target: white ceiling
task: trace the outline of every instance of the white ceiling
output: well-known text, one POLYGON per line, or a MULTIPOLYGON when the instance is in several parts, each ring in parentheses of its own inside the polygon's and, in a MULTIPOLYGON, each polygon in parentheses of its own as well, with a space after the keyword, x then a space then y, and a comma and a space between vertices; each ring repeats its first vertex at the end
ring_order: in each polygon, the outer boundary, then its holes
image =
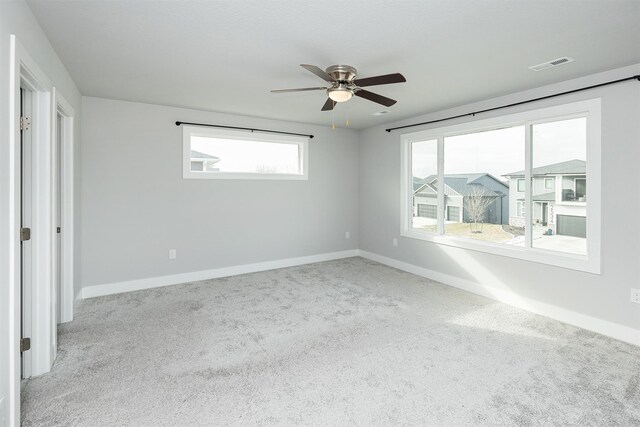
POLYGON ((386 108, 357 97, 335 109, 335 125, 343 125, 348 114, 352 128, 362 128, 626 65, 640 63, 640 1, 532 1, 528 0, 372 1, 180 1, 30 0, 27 1, 83 95, 159 104, 326 125, 332 124, 333 113, 319 111, 327 97, 322 91, 271 95, 270 89, 324 85, 322 80, 298 66, 304 62, 324 68, 332 64, 348 64, 357 67, 360 77, 399 72, 407 78, 407 83, 367 88, 398 101, 385 116, 371 115, 386 108), (539 72, 529 71, 528 66, 567 55, 576 62, 539 72))

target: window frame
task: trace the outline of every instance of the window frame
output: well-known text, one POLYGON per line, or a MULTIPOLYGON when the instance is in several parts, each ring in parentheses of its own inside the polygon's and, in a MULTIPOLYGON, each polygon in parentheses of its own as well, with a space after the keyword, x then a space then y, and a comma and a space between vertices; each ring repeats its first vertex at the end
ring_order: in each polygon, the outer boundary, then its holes
POLYGON ((450 247, 466 249, 597 274, 600 274, 601 262, 601 98, 586 100, 530 110, 479 120, 472 120, 458 124, 402 134, 400 138, 401 146, 401 195, 400 199, 401 227, 401 236, 425 241, 440 245, 444 248, 450 247), (571 119, 586 116, 586 141, 587 165, 586 172, 587 186, 590 190, 589 202, 586 206, 587 215, 587 255, 574 254, 533 247, 532 242, 532 223, 533 203, 525 204, 525 247, 504 245, 498 243, 484 242, 462 237, 444 234, 444 194, 442 185, 438 190, 438 223, 437 232, 412 229, 412 180, 411 143, 436 139, 438 146, 438 182, 444 182, 444 139, 451 136, 492 130, 506 127, 525 126, 525 182, 530 184, 525 186, 525 200, 532 200, 532 125, 571 119))
POLYGON ((309 138, 301 136, 272 134, 239 130, 183 125, 183 148, 182 153, 183 179, 247 179, 270 180, 308 180, 308 148, 309 138), (191 140, 194 136, 198 137, 219 138, 256 142, 287 144, 294 144, 298 146, 298 160, 301 173, 299 174, 236 172, 214 171, 191 171, 191 140))
POLYGON ((554 190, 554 184, 555 178, 551 177, 545 177, 544 180, 544 189, 547 190, 554 190), (547 182, 551 182, 551 183, 550 187, 547 186, 547 182))
POLYGON ((522 193, 526 192, 525 178, 517 178, 516 181, 516 191, 520 193, 522 193), (521 182, 522 184, 523 190, 519 189, 521 188, 521 182))

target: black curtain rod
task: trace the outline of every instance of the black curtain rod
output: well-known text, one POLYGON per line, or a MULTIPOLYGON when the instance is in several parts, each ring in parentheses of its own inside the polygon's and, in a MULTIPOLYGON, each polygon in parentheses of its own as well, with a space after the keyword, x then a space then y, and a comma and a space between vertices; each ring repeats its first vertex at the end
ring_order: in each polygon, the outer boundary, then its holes
POLYGON ((506 105, 485 109, 477 111, 444 118, 413 124, 396 127, 385 129, 388 132, 395 130, 424 125, 431 124, 454 119, 469 116, 474 116, 478 114, 492 111, 516 106, 524 104, 547 99, 591 89, 613 84, 631 80, 636 80, 640 81, 640 75, 637 75, 613 81, 598 84, 568 91, 555 94, 518 102, 506 105))
POLYGON ((176 126, 185 125, 189 125, 209 127, 231 129, 242 130, 270 133, 287 135, 302 136, 309 137, 310 139, 314 138, 314 135, 287 132, 270 130, 230 126, 209 124, 178 121, 177 121, 175 121, 176 126))

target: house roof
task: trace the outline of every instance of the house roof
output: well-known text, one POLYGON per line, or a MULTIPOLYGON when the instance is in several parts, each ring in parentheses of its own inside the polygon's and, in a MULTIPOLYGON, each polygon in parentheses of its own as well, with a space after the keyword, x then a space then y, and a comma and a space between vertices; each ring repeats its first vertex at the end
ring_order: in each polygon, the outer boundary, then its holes
POLYGON ((193 159, 215 159, 219 160, 219 158, 215 156, 209 155, 198 151, 192 150, 191 150, 190 154, 190 158, 193 159))
POLYGON ((554 191, 549 193, 539 194, 533 196, 533 201, 555 201, 555 195, 554 191))
POLYGON ((413 189, 414 193, 416 191, 426 183, 426 179, 424 178, 419 178, 414 176, 413 179, 413 189))
MULTIPOLYGON (((584 160, 574 159, 568 161, 556 163, 539 167, 532 168, 532 176, 551 175, 555 175, 562 174, 566 175, 573 174, 586 174, 586 163, 584 160)), ((525 172, 524 170, 510 173, 502 175, 506 177, 524 176, 525 172)))
MULTIPOLYGON (((487 192, 487 196, 501 196, 508 193, 508 185, 488 173, 476 173, 472 174, 448 174, 444 176, 445 184, 445 195, 456 195, 467 196, 476 194, 474 192, 477 187, 481 186, 485 188, 487 192), (482 185, 478 180, 486 176, 491 178, 504 187, 505 192, 497 192, 489 189, 482 185), (453 190, 453 192, 447 191, 448 189, 453 190)), ((433 188, 437 188, 437 175, 430 175, 423 180, 433 188)), ((419 188, 416 192, 420 192, 419 188)))

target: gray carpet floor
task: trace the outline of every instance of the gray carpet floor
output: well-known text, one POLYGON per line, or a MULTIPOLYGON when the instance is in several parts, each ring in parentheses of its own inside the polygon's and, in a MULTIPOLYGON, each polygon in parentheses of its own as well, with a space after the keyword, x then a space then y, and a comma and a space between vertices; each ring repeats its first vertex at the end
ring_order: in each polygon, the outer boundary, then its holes
POLYGON ((573 327, 360 258, 341 260, 83 300, 74 321, 59 327, 59 355, 51 373, 29 380, 23 387, 22 410, 23 425, 75 425, 98 426, 127 425, 458 425, 530 425, 621 426, 640 425, 640 348, 573 327))

